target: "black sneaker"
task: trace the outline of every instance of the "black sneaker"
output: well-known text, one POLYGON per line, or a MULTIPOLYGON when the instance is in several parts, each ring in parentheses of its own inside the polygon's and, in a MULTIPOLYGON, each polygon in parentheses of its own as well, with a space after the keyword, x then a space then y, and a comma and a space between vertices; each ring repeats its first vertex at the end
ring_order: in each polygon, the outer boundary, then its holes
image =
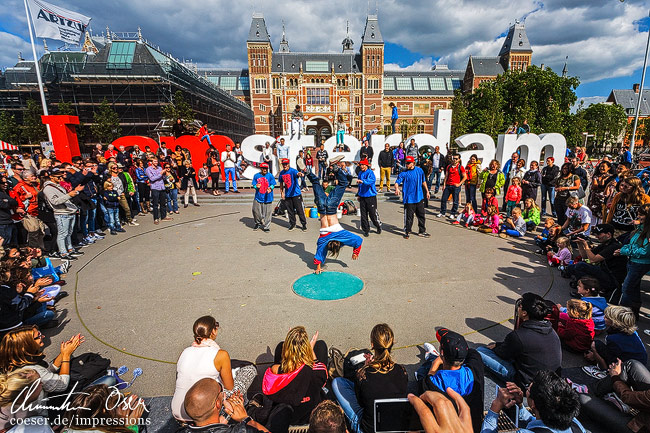
POLYGON ((363 232, 363 236, 366 237, 370 236, 369 235, 369 232, 363 232))
POLYGON ((69 255, 73 257, 78 257, 84 255, 84 252, 78 251, 71 251, 73 252, 69 252, 69 255))
POLYGON ((379 227, 377 227, 377 234, 381 234, 382 233, 382 229, 381 226, 379 227))
POLYGON ((263 231, 266 233, 270 232, 270 229, 266 228, 263 228, 263 231))
POLYGON ((259 230, 260 226, 259 224, 255 224, 253 228, 253 231, 255 231, 259 230))
POLYGON ((289 226, 288 230, 291 231, 295 229, 295 224, 293 224, 289 226))
POLYGON ((418 235, 419 237, 430 238, 430 234, 426 232, 421 232, 423 233, 418 233, 418 235))
POLYGON ((307 231, 307 226, 305 225, 304 224, 301 228, 301 229, 303 232, 307 231))
POLYGON ((70 261, 77 260, 77 256, 71 255, 72 254, 68 254, 66 255, 61 255, 61 259, 64 260, 70 261))
POLYGON ((410 237, 408 233, 405 233, 403 236, 404 239, 409 239, 410 237))
POLYGON ((68 292, 64 291, 60 291, 59 294, 56 295, 53 300, 54 300, 55 303, 64 298, 68 296, 69 295, 68 292))
POLYGON ((125 233, 126 231, 125 229, 121 228, 120 228, 116 230, 118 233, 125 233))
POLYGON ((56 319, 52 319, 45 324, 38 327, 41 329, 49 329, 57 327, 59 325, 59 321, 56 319))
POLYGON ((110 233, 112 235, 117 235, 117 232, 113 230, 111 230, 110 233))

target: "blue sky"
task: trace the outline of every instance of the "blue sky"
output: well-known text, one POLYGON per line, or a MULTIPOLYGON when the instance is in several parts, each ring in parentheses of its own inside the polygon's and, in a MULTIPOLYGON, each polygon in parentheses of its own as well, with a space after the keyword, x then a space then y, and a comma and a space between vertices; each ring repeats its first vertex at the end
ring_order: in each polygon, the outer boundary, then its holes
MULTIPOLYGON (((546 65, 559 73, 568 55, 569 74, 580 77, 582 83, 577 91, 578 97, 590 102, 603 100, 613 88, 629 88, 640 79, 648 27, 650 0, 497 0, 378 0, 370 3, 370 13, 378 13, 381 32, 385 40, 385 61, 387 69, 429 70, 435 63, 446 64, 452 69, 464 69, 469 55, 496 56, 509 26, 515 19, 524 20, 529 39, 533 47, 533 63, 546 65)), ((178 58, 191 59, 200 65, 223 67, 244 67, 246 63, 245 43, 253 11, 264 13, 274 47, 279 45, 283 20, 286 25, 286 34, 292 51, 323 52, 339 52, 349 21, 350 35, 358 48, 369 5, 367 0, 332 0, 325 2, 310 0, 249 0, 241 2, 206 0, 202 2, 184 2, 182 8, 176 0, 89 2, 82 0, 50 0, 55 4, 91 17, 94 33, 101 33, 108 26, 114 31, 135 32, 140 26, 146 39, 178 58)), ((19 50, 25 58, 31 58, 22 0, 5 0, 0 15, 0 69, 15 64, 19 50)), ((48 41, 50 49, 60 46, 58 41, 48 41)), ((38 40, 39 52, 42 52, 42 41, 38 40)))

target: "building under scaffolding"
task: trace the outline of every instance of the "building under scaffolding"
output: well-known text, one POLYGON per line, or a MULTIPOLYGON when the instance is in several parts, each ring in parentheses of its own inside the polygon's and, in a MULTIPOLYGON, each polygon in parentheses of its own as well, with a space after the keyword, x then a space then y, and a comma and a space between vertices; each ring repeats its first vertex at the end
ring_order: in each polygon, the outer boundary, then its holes
MULTIPOLYGON (((51 114, 58 114, 58 105, 63 102, 69 103, 85 126, 93 125, 93 113, 105 98, 119 115, 122 135, 140 135, 156 137, 155 128, 161 119, 161 109, 172 101, 177 91, 181 92, 194 111, 196 119, 206 124, 216 134, 226 135, 237 142, 254 133, 254 117, 250 107, 197 73, 195 68, 185 64, 162 52, 146 41, 139 33, 94 37, 87 35, 81 51, 60 51, 46 52, 39 62, 43 77, 47 102, 51 114)), ((5 70, 0 77, 0 110, 12 111, 20 125, 29 99, 39 100, 37 80, 33 62, 20 59, 16 65, 5 70)), ((85 142, 97 141, 90 134, 89 128, 85 128, 85 142)))

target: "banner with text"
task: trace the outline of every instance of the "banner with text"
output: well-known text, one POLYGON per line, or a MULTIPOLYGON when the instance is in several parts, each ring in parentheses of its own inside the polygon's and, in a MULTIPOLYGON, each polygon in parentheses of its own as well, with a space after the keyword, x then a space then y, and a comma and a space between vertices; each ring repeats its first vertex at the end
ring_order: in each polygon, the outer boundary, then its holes
POLYGON ((83 36, 91 18, 85 16, 39 0, 28 0, 31 17, 37 37, 44 38, 55 39, 74 44, 78 44, 83 36))

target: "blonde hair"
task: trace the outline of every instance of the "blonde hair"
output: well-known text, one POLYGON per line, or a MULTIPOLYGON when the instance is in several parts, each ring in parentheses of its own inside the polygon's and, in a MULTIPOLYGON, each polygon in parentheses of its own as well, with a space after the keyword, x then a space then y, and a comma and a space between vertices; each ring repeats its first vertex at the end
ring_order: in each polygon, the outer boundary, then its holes
POLYGON ((520 207, 518 206, 517 206, 512 209, 511 213, 516 213, 520 215, 522 214, 522 211, 520 207))
POLYGON ((35 370, 28 368, 21 368, 5 374, 0 374, 0 407, 5 407, 11 405, 22 391, 27 387, 28 387, 39 378, 39 374, 28 374, 31 372, 37 373, 35 370))
POLYGON ((556 243, 558 246, 563 248, 565 247, 571 252, 573 252, 571 247, 569 238, 565 236, 560 236, 562 237, 557 238, 556 243))
POLYGON ((567 301, 567 312, 570 317, 576 319, 582 319, 587 320, 592 318, 592 304, 578 299, 571 299, 567 301))
POLYGON ((632 335, 637 330, 636 319, 633 312, 630 308, 621 306, 610 306, 605 309, 604 316, 612 322, 611 327, 628 335, 632 335))
POLYGON ((191 164, 189 160, 185 160, 183 163, 183 165, 188 166, 188 168, 191 164))
POLYGON ((529 207, 532 209, 535 209, 540 210, 540 209, 535 202, 535 200, 531 198, 527 198, 524 202, 524 206, 528 205, 529 203, 533 204, 529 207))
POLYGON ((113 183, 112 182, 107 180, 108 181, 105 181, 103 186, 105 190, 106 189, 109 187, 112 187, 113 185, 113 183))
POLYGON ((394 333, 388 324, 383 323, 374 326, 370 336, 372 348, 374 352, 373 360, 368 363, 364 369, 371 367, 381 373, 385 373, 391 371, 395 364, 390 355, 394 342, 394 333))
POLYGON ((283 344, 282 351, 282 357, 280 367, 283 373, 290 373, 296 370, 303 364, 313 366, 314 362, 314 356, 313 352, 306 329, 302 326, 298 326, 291 329, 288 333, 283 344))
POLYGON ((30 326, 25 326, 10 331, 5 335, 0 343, 0 373, 8 373, 23 366, 37 363, 43 357, 41 345, 34 339, 34 331, 39 331, 35 324, 30 326))

